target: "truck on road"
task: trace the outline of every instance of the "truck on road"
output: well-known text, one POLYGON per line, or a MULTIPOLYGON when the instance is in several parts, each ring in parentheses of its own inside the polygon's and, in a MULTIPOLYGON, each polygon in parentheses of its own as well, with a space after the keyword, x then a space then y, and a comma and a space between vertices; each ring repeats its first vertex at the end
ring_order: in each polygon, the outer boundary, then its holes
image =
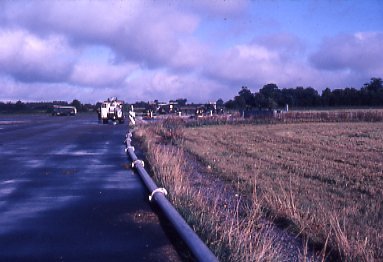
POLYGON ((103 122, 101 123, 107 124, 109 120, 116 121, 114 122, 118 121, 120 124, 124 123, 124 119, 125 117, 123 109, 124 103, 124 101, 120 100, 119 100, 115 97, 113 97, 101 103, 99 110, 98 108, 98 112, 99 120, 103 122))

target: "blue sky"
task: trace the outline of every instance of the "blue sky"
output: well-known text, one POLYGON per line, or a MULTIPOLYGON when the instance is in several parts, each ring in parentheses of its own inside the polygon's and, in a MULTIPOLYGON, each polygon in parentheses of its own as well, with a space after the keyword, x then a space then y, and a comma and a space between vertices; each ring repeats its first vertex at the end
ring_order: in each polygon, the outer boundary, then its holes
POLYGON ((186 98, 191 102, 205 102, 221 98, 226 101, 236 95, 242 86, 247 86, 254 92, 267 83, 276 83, 281 89, 299 86, 311 86, 320 92, 325 88, 361 87, 373 77, 383 77, 383 2, 371 0, 361 1, 339 0, 323 1, 311 0, 261 0, 247 1, 243 0, 179 1, 170 0, 62 1, 0 1, 0 101, 25 101, 78 100, 93 103, 111 96, 116 96, 129 102, 186 98))

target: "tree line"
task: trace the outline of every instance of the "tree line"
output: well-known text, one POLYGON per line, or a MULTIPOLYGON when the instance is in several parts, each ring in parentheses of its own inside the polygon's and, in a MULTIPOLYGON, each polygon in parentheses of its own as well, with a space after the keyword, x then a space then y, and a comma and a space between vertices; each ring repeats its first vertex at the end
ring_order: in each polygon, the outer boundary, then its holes
POLYGON ((258 92, 252 93, 248 87, 244 86, 241 89, 235 97, 225 103, 225 107, 229 109, 242 109, 251 108, 268 109, 283 108, 287 105, 294 107, 341 107, 374 106, 383 106, 383 82, 381 78, 371 78, 370 82, 366 83, 359 89, 351 88, 337 89, 331 90, 327 88, 319 95, 318 91, 310 87, 300 87, 283 89, 279 89, 277 85, 272 83, 264 85, 258 92))
POLYGON ((53 109, 53 105, 70 106, 75 106, 78 112, 87 112, 96 110, 96 105, 88 104, 82 104, 79 100, 75 99, 69 103, 65 101, 41 102, 23 102, 19 100, 15 103, 9 102, 3 103, 5 102, 0 102, 0 113, 51 113, 53 109))
MULTIPOLYGON (((383 106, 383 82, 381 78, 372 78, 369 82, 364 84, 360 89, 352 88, 337 89, 331 90, 327 87, 320 95, 318 91, 310 87, 300 87, 283 89, 279 89, 277 85, 273 83, 264 85, 258 92, 252 93, 248 87, 243 86, 236 96, 225 103, 222 99, 217 99, 217 106, 224 106, 228 109, 268 109, 283 108, 287 105, 295 108, 324 107, 348 107, 383 106)), ((100 105, 100 103, 93 104, 82 104, 79 100, 75 99, 69 103, 65 101, 41 102, 27 102, 17 101, 16 103, 8 102, 0 102, 0 113, 50 113, 53 109, 53 105, 75 106, 79 112, 84 112, 95 111, 100 105)), ((135 108, 146 107, 151 104, 148 102, 141 101, 133 104, 135 108)), ((187 105, 187 98, 172 100, 180 105, 187 105)))

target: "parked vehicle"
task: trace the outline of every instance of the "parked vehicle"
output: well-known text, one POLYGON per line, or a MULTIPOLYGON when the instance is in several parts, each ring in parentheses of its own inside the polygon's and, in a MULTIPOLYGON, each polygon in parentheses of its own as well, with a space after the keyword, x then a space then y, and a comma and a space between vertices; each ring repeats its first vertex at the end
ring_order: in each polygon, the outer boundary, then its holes
POLYGON ((72 106, 67 106, 53 105, 53 109, 52 114, 54 116, 75 116, 77 114, 77 110, 76 107, 72 106))

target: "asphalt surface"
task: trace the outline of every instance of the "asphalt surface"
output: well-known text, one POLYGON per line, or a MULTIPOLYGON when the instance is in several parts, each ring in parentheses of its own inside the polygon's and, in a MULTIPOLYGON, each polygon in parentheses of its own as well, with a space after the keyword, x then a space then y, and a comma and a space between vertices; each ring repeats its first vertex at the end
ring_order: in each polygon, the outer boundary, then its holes
POLYGON ((130 163, 124 151, 123 141, 128 125, 99 124, 94 114, 71 117, 33 116, 0 116, 0 261, 178 261, 179 258, 161 226, 159 219, 152 210, 147 200, 147 192, 139 178, 129 167, 130 163))

